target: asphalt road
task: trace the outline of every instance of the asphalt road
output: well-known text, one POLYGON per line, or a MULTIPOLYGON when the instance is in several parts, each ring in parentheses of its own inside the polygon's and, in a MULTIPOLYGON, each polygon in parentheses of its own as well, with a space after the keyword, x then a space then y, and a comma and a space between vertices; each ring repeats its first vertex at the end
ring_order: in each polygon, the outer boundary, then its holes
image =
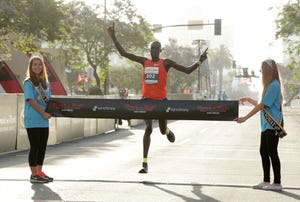
MULTIPOLYGON (((243 124, 227 121, 170 121, 169 126, 176 136, 176 143, 169 143, 165 136, 160 134, 156 124, 153 133, 149 156, 149 174, 138 174, 142 160, 142 141, 144 129, 143 125, 129 129, 126 125, 117 131, 92 137, 72 141, 48 147, 44 168, 47 174, 54 177, 54 182, 46 184, 32 184, 28 181, 30 173, 27 162, 27 151, 16 152, 0 155, 0 201, 6 201, 113 201, 163 202, 192 201, 281 201, 300 201, 300 138, 299 134, 300 116, 300 108, 284 108, 285 118, 285 124, 288 135, 279 141, 279 152, 281 163, 283 191, 279 192, 255 190, 251 186, 262 181, 262 170, 259 152, 259 117, 255 116, 243 124)), ((241 107, 240 114, 246 113, 249 107, 241 107)))

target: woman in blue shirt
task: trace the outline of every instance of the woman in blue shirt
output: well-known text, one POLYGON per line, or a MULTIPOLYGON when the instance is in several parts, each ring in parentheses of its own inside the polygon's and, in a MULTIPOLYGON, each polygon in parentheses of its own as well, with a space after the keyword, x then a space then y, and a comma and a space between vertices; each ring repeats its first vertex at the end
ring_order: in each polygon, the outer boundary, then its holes
POLYGON ((278 191, 282 190, 281 179, 281 169, 280 160, 278 154, 278 146, 279 138, 276 134, 276 132, 270 124, 266 120, 263 115, 263 108, 265 108, 275 119, 278 123, 280 123, 282 116, 281 110, 283 99, 281 88, 281 83, 277 65, 274 60, 269 59, 262 62, 261 69, 263 90, 260 102, 247 97, 239 100, 242 105, 246 102, 248 102, 255 106, 246 116, 240 117, 235 119, 236 123, 240 123, 244 122, 255 114, 260 111, 261 133, 260 149, 260 153, 262 160, 262 164, 264 177, 262 182, 257 185, 253 186, 253 188, 258 189, 273 190, 278 191), (272 162, 274 177, 274 182, 270 185, 270 168, 272 162))
POLYGON ((29 138, 30 148, 28 160, 31 171, 30 182, 33 183, 45 183, 53 181, 53 178, 49 177, 42 171, 49 134, 49 120, 51 116, 49 113, 45 112, 46 106, 48 101, 51 96, 51 91, 46 68, 43 59, 42 55, 32 55, 30 59, 24 82, 24 97, 25 101, 24 114, 24 125, 26 129, 29 138))

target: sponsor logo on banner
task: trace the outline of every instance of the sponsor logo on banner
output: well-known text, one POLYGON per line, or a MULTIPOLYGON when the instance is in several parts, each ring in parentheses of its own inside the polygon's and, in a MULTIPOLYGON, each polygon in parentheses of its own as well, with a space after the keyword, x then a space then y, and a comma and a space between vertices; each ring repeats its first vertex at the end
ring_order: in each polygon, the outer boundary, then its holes
POLYGON ((206 106, 198 105, 197 108, 199 111, 204 112, 225 112, 230 110, 230 107, 228 106, 206 106))
POLYGON ((76 103, 60 103, 54 102, 53 105, 56 108, 62 110, 60 111, 73 112, 74 110, 78 110, 84 108, 84 104, 76 103))
POLYGON ((189 112, 189 109, 187 108, 177 108, 167 107, 166 111, 167 113, 174 112, 189 112))
POLYGON ((158 108, 157 107, 156 105, 134 105, 126 104, 125 103, 124 108, 129 111, 133 111, 135 113, 145 113, 151 111, 153 111, 158 108))
POLYGON ((100 106, 94 106, 92 111, 116 111, 116 108, 114 107, 104 106, 106 107, 100 106))

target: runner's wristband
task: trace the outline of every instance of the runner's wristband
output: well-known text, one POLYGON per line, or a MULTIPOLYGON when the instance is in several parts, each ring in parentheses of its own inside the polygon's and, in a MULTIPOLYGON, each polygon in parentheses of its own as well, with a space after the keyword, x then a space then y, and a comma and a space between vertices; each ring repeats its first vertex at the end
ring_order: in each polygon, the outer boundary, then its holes
POLYGON ((196 62, 199 66, 203 63, 199 60, 199 61, 196 62))

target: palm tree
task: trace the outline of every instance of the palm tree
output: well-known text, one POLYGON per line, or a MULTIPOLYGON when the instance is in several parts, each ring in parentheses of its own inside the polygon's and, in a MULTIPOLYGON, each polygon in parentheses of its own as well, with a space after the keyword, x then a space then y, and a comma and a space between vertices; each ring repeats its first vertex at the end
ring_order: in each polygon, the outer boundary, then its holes
POLYGON ((212 74, 212 84, 215 85, 213 89, 212 95, 215 95, 217 88, 219 94, 217 95, 220 95, 222 93, 223 89, 223 71, 224 67, 226 69, 231 68, 232 62, 232 56, 229 49, 224 45, 220 45, 219 49, 216 49, 208 54, 210 54, 211 61, 210 59, 211 67, 213 67, 212 74), (217 79, 218 77, 218 81, 217 83, 217 79), (218 72, 218 76, 217 74, 218 72))

